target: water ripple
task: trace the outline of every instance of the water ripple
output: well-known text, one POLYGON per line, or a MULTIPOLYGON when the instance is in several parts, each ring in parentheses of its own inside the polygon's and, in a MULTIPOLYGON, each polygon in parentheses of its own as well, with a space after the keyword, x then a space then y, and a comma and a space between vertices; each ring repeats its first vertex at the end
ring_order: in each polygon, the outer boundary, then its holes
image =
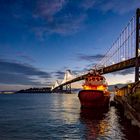
POLYGON ((36 95, 38 94, 33 95, 25 94, 18 95, 0 95, 0 140, 33 140, 70 140, 72 139, 83 140, 131 140, 132 138, 135 140, 139 139, 139 135, 138 130, 131 126, 127 119, 126 121, 119 110, 113 107, 106 110, 101 111, 93 110, 80 110, 80 106, 77 94, 44 94, 36 95))

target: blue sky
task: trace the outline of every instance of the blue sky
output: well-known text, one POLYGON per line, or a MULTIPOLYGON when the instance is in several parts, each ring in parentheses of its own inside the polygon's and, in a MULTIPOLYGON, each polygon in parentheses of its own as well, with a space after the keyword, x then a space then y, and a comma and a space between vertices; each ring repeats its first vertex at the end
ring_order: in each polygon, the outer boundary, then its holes
MULTIPOLYGON (((136 8, 140 7, 140 3, 139 0, 93 0, 0 0, 0 89, 19 89, 37 86, 45 86, 49 85, 57 79, 62 79, 65 69, 71 69, 75 73, 85 71, 90 68, 100 60, 111 46, 111 45, 131 18, 135 13, 136 8)), ((114 79, 114 74, 106 75, 109 82, 109 84, 122 83, 126 82, 129 80, 133 80, 132 71, 128 71, 126 75, 119 80, 123 74, 120 71, 114 79)))

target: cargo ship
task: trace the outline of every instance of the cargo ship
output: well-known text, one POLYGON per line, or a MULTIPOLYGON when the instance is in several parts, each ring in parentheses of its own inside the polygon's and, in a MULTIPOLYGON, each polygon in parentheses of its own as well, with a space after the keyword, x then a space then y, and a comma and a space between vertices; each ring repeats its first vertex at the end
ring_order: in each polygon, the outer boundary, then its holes
POLYGON ((83 90, 79 91, 79 92, 78 96, 81 104, 81 108, 102 108, 107 107, 109 106, 109 102, 110 94, 108 90, 108 85, 106 81, 105 77, 104 77, 101 75, 95 72, 93 73, 88 73, 86 77, 85 76, 85 81, 83 85, 83 90))

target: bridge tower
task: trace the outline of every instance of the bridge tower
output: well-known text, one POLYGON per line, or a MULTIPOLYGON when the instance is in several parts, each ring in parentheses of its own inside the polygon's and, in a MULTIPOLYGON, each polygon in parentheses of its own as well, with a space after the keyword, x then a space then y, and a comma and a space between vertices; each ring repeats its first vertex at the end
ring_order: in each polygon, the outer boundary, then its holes
POLYGON ((140 65, 138 60, 140 48, 140 9, 138 8, 136 12, 136 50, 135 54, 136 56, 135 71, 135 82, 139 81, 140 79, 139 80, 140 76, 140 68, 139 70, 140 65))
MULTIPOLYGON (((70 78, 72 74, 70 70, 66 70, 66 76, 65 74, 66 78, 65 76, 66 80, 66 82, 69 78, 69 76, 70 78)), ((66 86, 66 91, 71 93, 71 83, 69 84, 64 85, 66 86)))
POLYGON ((66 91, 71 93, 71 84, 67 84, 66 87, 66 91))

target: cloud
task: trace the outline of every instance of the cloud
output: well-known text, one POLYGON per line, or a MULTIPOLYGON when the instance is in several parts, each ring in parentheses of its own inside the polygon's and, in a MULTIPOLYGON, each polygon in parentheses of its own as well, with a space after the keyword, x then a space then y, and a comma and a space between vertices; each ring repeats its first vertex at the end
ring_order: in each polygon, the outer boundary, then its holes
POLYGON ((96 3, 96 0, 82 0, 81 3, 81 5, 80 6, 84 8, 86 10, 93 8, 96 3))
POLYGON ((46 79, 46 81, 50 79, 48 78, 51 78, 51 74, 40 70, 30 65, 26 64, 19 63, 15 62, 12 62, 0 59, 0 83, 5 84, 18 84, 29 85, 27 84, 34 85, 41 85, 42 83, 41 84, 41 79, 46 79), (37 81, 36 79, 40 79, 40 82, 39 80, 37 81))
POLYGON ((84 21, 86 17, 86 15, 82 14, 84 15, 79 15, 79 17, 73 17, 75 16, 62 18, 57 19, 53 22, 55 22, 55 24, 51 24, 49 31, 48 29, 49 33, 55 33, 63 35, 70 35, 77 32, 82 28, 84 28, 82 24, 84 21))
POLYGON ((32 63, 36 62, 35 59, 34 59, 30 56, 22 52, 16 52, 16 56, 24 60, 32 63))
POLYGON ((134 74, 134 68, 128 68, 130 69, 126 69, 116 72, 111 73, 114 75, 123 75, 134 74))
POLYGON ((18 74, 13 73, 12 75, 12 73, 0 72, 0 78, 1 76, 0 81, 0 83, 5 84, 16 84, 31 85, 40 85, 40 83, 38 82, 33 81, 33 79, 32 79, 26 75, 18 74))
POLYGON ((104 13, 111 11, 118 14, 124 14, 134 10, 138 7, 140 7, 140 3, 139 0, 115 0, 111 1, 107 0, 74 0, 32 0, 15 0, 11 1, 7 0, 4 0, 0 1, 0 7, 1 11, 0 14, 0 18, 3 24, 4 23, 9 24, 15 28, 19 28, 14 26, 18 24, 21 28, 34 33, 35 35, 41 39, 47 38, 46 37, 46 36, 54 34, 66 36, 67 35, 71 35, 83 30, 84 28, 85 30, 88 25, 86 23, 90 17, 90 13, 92 12, 96 12, 95 10, 101 11, 104 13), (91 12, 88 11, 90 10, 91 12))
POLYGON ((106 12, 110 11, 120 14, 124 14, 134 10, 139 7, 140 7, 140 1, 138 0, 132 0, 134 1, 130 0, 122 0, 124 1, 120 0, 116 0, 110 1, 112 0, 108 1, 110 0, 102 0, 99 2, 96 1, 97 7, 98 8, 103 11, 106 12))
POLYGON ((35 75, 39 76, 43 78, 50 78, 50 77, 49 73, 41 71, 36 68, 35 68, 30 65, 17 63, 4 61, 2 60, 0 60, 0 72, 4 72, 2 71, 9 73, 15 73, 27 75, 31 76, 35 75))
POLYGON ((32 26, 32 30, 36 32, 36 34, 40 36, 44 36, 46 33, 49 34, 69 35, 70 35, 77 32, 83 28, 84 28, 84 22, 87 17, 86 12, 79 7, 78 5, 76 6, 74 6, 74 2, 63 0, 57 1, 59 0, 54 0, 56 1, 50 2, 48 4, 48 1, 39 3, 36 9, 36 11, 34 14, 33 19, 36 23, 38 20, 43 21, 39 23, 41 24, 35 24, 34 26, 30 25, 32 26), (76 11, 78 12, 75 12, 76 11))
POLYGON ((48 34, 49 34, 69 35, 77 32, 83 28, 84 28, 84 22, 87 17, 87 14, 85 8, 81 6, 80 5, 81 2, 77 1, 78 2, 67 0, 52 0, 54 1, 46 0, 35 0, 31 1, 25 0, 14 0, 12 3, 7 0, 0 2, 0 7, 2 10, 1 14, 2 16, 2 21, 6 21, 7 24, 10 19, 13 23, 14 19, 16 22, 20 22, 20 26, 25 26, 25 28, 32 31, 37 35, 41 37, 43 37, 48 34))
POLYGON ((28 61, 29 62, 36 62, 33 58, 27 55, 23 55, 25 54, 19 56, 22 58, 23 58, 23 59, 28 61))
POLYGON ((89 10, 92 10, 93 13, 95 9, 98 9, 98 11, 106 12, 111 11, 120 14, 126 13, 135 9, 140 6, 140 4, 139 0, 115 0, 111 1, 107 0, 78 0, 74 1, 70 0, 52 0, 54 1, 48 0, 31 0, 33 1, 25 0, 14 0, 12 1, 6 0, 2 1, 0 1, 0 7, 1 9, 0 18, 2 22, 6 21, 6 23, 12 25, 11 21, 15 20, 17 25, 19 21, 20 23, 20 27, 22 24, 22 28, 27 29, 35 33, 38 37, 43 38, 50 34, 65 35, 70 35, 78 32, 86 28, 86 22, 89 16, 89 10))
POLYGON ((61 10, 66 3, 66 0, 55 0, 51 1, 47 0, 46 1, 42 0, 38 1, 37 0, 37 5, 38 5, 36 9, 37 11, 36 15, 33 16, 39 16, 43 17, 49 21, 52 21, 53 20, 53 16, 60 11, 61 11, 61 10))
POLYGON ((105 56, 101 54, 92 55, 78 54, 78 59, 88 61, 90 62, 97 61, 103 58, 105 56))
POLYGON ((63 71, 55 71, 57 72, 53 72, 53 75, 58 79, 63 79, 64 77, 65 72, 63 71))
POLYGON ((72 71, 75 75, 82 73, 87 72, 96 67, 93 67, 97 64, 95 63, 91 63, 90 61, 90 64, 88 64, 82 67, 83 68, 79 67, 75 67, 72 71))

